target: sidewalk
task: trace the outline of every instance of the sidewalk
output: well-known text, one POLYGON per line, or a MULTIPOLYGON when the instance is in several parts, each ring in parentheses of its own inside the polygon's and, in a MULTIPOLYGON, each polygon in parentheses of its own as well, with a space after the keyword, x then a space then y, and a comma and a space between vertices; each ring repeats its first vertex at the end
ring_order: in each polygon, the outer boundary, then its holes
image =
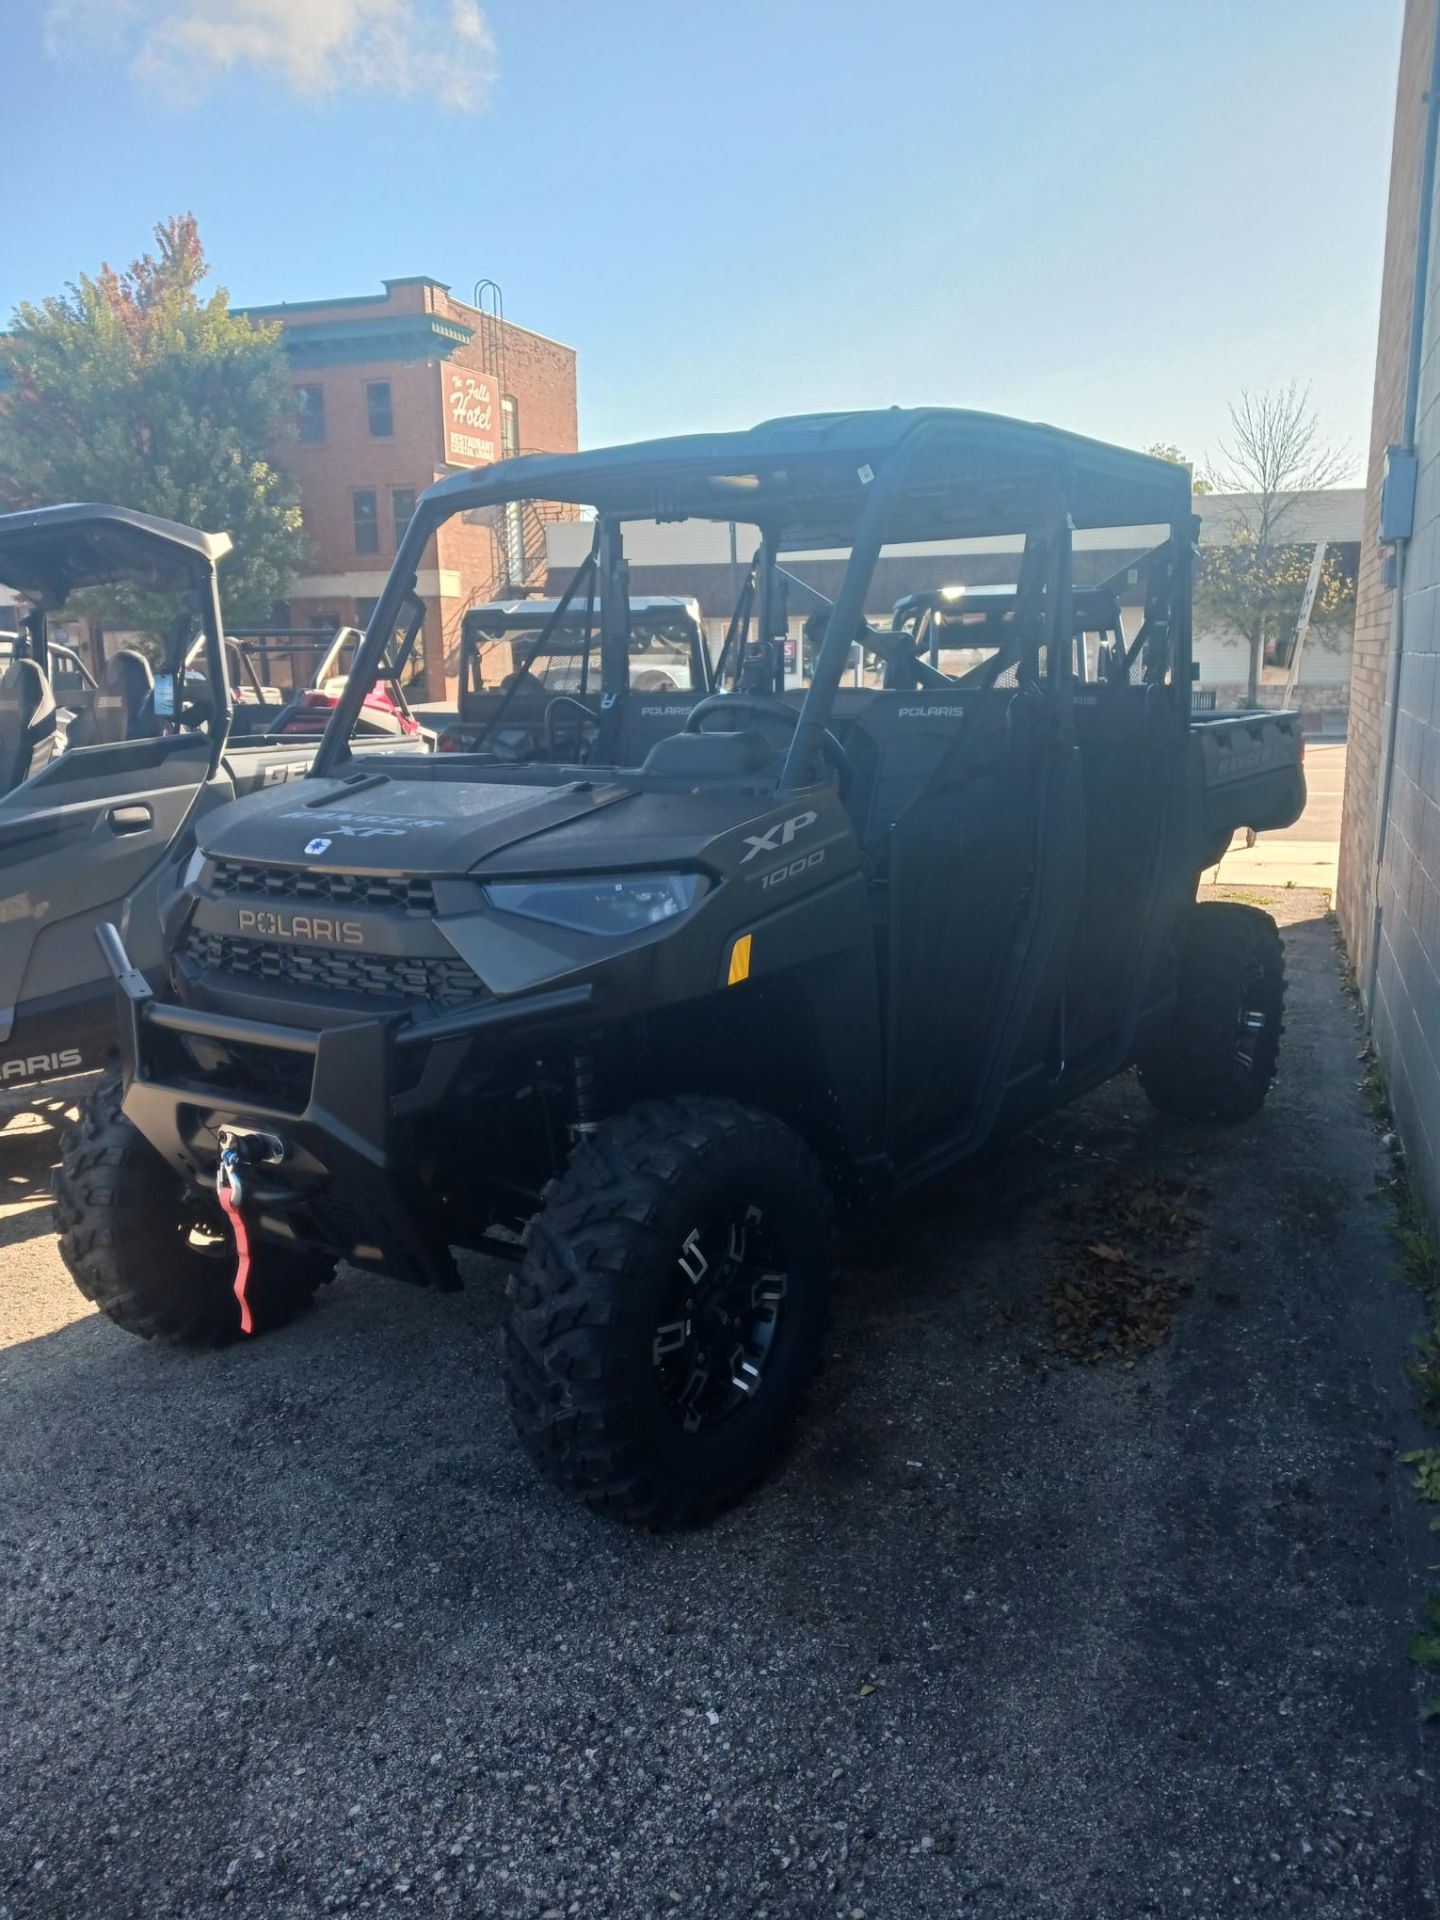
POLYGON ((1333 902, 1338 866, 1338 842, 1331 840, 1308 840, 1261 836, 1253 847, 1246 846, 1244 833, 1237 835, 1219 863, 1203 874, 1201 887, 1253 885, 1270 888, 1304 888, 1324 890, 1333 902))

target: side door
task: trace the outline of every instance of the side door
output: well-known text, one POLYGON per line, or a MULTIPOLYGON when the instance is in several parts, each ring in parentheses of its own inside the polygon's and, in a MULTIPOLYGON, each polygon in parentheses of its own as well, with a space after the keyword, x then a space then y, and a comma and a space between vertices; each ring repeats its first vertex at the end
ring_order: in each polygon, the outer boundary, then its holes
MULTIPOLYGON (((0 802, 0 1027, 6 1040, 45 1010, 74 1004, 109 989, 93 934, 102 920, 124 921, 126 902, 141 889, 179 839, 202 791, 211 785, 209 742, 201 735, 187 734, 70 750, 0 802)), ((143 966, 159 963, 158 926, 133 957, 143 966)), ((218 784, 228 798, 230 785, 222 775, 218 784)))
POLYGON ((1147 935, 1173 864, 1167 854, 1183 808, 1186 755, 1176 709, 1181 690, 1163 685, 1107 685, 1102 682, 1076 692, 1074 717, 1085 798, 1085 882, 1066 971, 1064 1020, 1066 1068, 1081 1077, 1106 1065, 1123 1042, 1140 970, 1151 947, 1147 935))
MULTIPOLYGON (((960 1152, 983 1139, 1016 1079, 1043 1074, 1051 1007, 1059 992, 1054 957, 1062 951, 1078 887, 1076 831, 1081 817, 1074 750, 1056 736, 1046 693, 1031 687, 948 694, 883 694, 866 710, 864 725, 903 727, 906 716, 959 707, 963 713, 943 754, 887 825, 883 811, 868 831, 883 905, 882 959, 886 984, 888 1132, 897 1161, 911 1163, 947 1143, 960 1152)), ((914 766, 917 743, 894 749, 914 766)))

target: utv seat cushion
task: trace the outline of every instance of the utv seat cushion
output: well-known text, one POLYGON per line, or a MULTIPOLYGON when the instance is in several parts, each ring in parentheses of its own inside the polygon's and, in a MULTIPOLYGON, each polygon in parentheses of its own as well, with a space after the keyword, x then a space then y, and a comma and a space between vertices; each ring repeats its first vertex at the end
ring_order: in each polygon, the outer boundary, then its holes
POLYGON ((103 743, 113 743, 136 737, 143 730, 141 718, 152 714, 153 674, 146 658, 134 649, 120 648, 106 660, 94 706, 97 737, 103 743))
POLYGON ((26 779, 37 762, 37 749, 55 735, 56 705, 48 677, 34 660, 24 658, 12 662, 0 677, 0 791, 9 791, 26 779))
POLYGON ((680 732, 655 742, 642 765, 641 772, 684 778, 713 778, 740 777, 762 771, 776 763, 780 751, 757 730, 680 732))

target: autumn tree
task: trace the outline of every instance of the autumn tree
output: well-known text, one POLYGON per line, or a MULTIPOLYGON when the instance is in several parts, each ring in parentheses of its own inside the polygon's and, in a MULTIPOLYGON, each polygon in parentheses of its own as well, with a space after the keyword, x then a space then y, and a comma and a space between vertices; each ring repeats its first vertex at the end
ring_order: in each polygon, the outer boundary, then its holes
POLYGON ((1192 494, 1207 495, 1214 491, 1213 483, 1207 474, 1196 466, 1174 443, 1158 442, 1148 446, 1145 450, 1150 457, 1161 459, 1184 467, 1191 475, 1192 494))
MULTIPOLYGON (((287 591, 304 558, 300 511, 293 483, 272 461, 272 448, 289 433, 293 399, 277 327, 257 327, 230 312, 224 289, 201 295, 208 270, 194 218, 185 214, 155 228, 156 248, 119 272, 107 265, 38 305, 22 303, 0 343, 0 505, 7 509, 74 500, 115 503, 233 536, 235 551, 222 567, 225 610, 239 622, 264 621, 287 591)), ((85 595, 87 611, 116 625, 156 634, 164 624, 166 608, 144 590, 125 584, 85 595)))
MULTIPOLYGON (((1245 392, 1230 409, 1231 433, 1212 469, 1218 490, 1228 496, 1220 541, 1205 544, 1196 587, 1197 614, 1235 629, 1248 648, 1247 703, 1256 705, 1266 644, 1295 623, 1313 557, 1313 543, 1298 539, 1299 510, 1306 495, 1338 484, 1351 466, 1347 449, 1333 447, 1322 438, 1307 390, 1292 384, 1264 394, 1245 392)), ((1336 548, 1330 549, 1323 566, 1312 618, 1338 622, 1353 603, 1354 581, 1336 548)))

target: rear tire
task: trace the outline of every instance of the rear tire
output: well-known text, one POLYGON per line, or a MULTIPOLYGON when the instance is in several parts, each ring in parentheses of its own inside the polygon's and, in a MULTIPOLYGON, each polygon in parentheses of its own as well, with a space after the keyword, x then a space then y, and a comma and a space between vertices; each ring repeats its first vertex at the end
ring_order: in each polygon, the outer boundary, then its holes
POLYGON ((1283 947, 1274 919, 1259 909, 1237 903, 1209 902, 1193 907, 1179 974, 1176 1004, 1167 1027, 1146 1045, 1138 1063, 1141 1086, 1160 1111, 1185 1118, 1233 1123, 1249 1118, 1262 1106, 1275 1075, 1283 1026, 1285 983, 1283 947))
POLYGON ((772 1116, 724 1099, 695 1097, 646 1103, 602 1123, 577 1149, 528 1230, 525 1262, 510 1284, 504 1351, 508 1403, 521 1442, 544 1477, 606 1515, 659 1530, 700 1524, 739 1499, 778 1463, 817 1360, 826 1319, 833 1209, 817 1163, 802 1139, 772 1116))
MULTIPOLYGON (((62 1137, 60 1168, 55 1177, 55 1206, 61 1255, 81 1293, 127 1333, 185 1346, 214 1348, 240 1336, 240 1308, 233 1291, 236 1255, 218 1206, 188 1189, 120 1110, 124 1090, 118 1072, 108 1073, 88 1099, 77 1124, 62 1137)), ((333 1260, 261 1244, 254 1249, 248 1296, 257 1333, 284 1325, 307 1307, 319 1286, 334 1276, 333 1260)))

